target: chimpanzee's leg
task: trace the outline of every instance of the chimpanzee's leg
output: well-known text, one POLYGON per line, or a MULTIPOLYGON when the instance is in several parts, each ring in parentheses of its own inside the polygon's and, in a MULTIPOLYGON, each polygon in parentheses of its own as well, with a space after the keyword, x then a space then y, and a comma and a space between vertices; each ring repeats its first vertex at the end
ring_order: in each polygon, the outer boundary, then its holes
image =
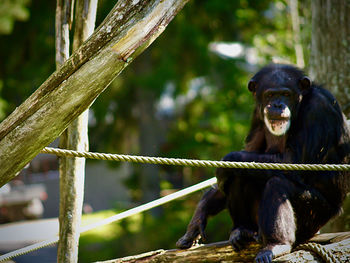
POLYGON ((187 248, 191 247, 193 243, 197 240, 200 235, 203 239, 205 239, 205 235, 204 231, 207 223, 207 218, 210 216, 216 215, 226 207, 226 198, 224 194, 218 189, 216 185, 208 190, 203 196, 197 206, 193 216, 187 228, 185 235, 178 240, 176 244, 177 248, 187 248))
POLYGON ((282 177, 273 177, 266 184, 259 209, 259 231, 264 247, 258 254, 256 258, 256 262, 261 263, 270 263, 273 258, 290 252, 293 245, 296 239, 296 222, 290 196, 298 191, 293 183, 282 177))
MULTIPOLYGON (((297 225, 296 238, 296 243, 299 244, 305 242, 315 235, 323 225, 327 223, 331 218, 337 215, 341 212, 341 206, 330 203, 331 199, 327 198, 316 189, 311 187, 304 186, 299 192, 297 198, 293 198, 293 207, 296 218, 297 225)), ((336 192, 332 195, 336 196, 336 192)))
MULTIPOLYGON (((259 205, 266 182, 269 177, 266 171, 227 169, 224 175, 228 178, 226 182, 227 186, 223 187, 227 196, 227 204, 234 226, 230 236, 229 241, 236 250, 242 249, 248 242, 255 241, 258 239, 258 211, 259 205)), ((218 178, 223 178, 223 173, 218 178)))

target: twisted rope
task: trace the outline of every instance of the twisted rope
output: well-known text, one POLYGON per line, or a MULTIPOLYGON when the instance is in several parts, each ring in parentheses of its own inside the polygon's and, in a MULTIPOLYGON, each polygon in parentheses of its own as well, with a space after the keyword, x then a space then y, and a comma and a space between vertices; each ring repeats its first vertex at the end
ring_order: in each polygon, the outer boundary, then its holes
MULTIPOLYGON (((45 147, 40 153, 52 154, 63 157, 78 157, 101 160, 108 160, 112 161, 155 164, 183 166, 195 167, 228 168, 261 169, 284 170, 326 171, 350 171, 350 165, 346 164, 297 164, 275 163, 236 162, 199 160, 187 159, 152 157, 115 154, 98 153, 45 147)), ((160 205, 204 188, 216 183, 216 177, 206 181, 175 193, 135 208, 129 210, 85 227, 81 229, 81 233, 106 224, 117 221, 137 213, 139 213, 160 205)), ((13 258, 56 243, 58 240, 58 236, 44 241, 0 256, 0 262, 13 258)), ((321 245, 314 243, 308 243, 299 246, 297 249, 310 250, 320 256, 328 263, 339 263, 339 261, 327 250, 321 245)))
POLYGON ((175 165, 174 166, 200 167, 213 168, 232 168, 255 169, 289 170, 319 171, 350 171, 350 164, 300 164, 278 163, 267 163, 245 162, 212 161, 206 160, 183 159, 175 158, 152 157, 117 154, 112 154, 78 151, 46 147, 40 153, 52 154, 63 157, 81 157, 90 159, 105 160, 123 162, 128 162, 148 164, 175 165))
POLYGON ((295 249, 300 250, 305 250, 310 251, 315 253, 319 256, 327 263, 340 263, 340 261, 336 258, 332 252, 328 250, 323 246, 319 244, 309 242, 311 243, 302 244, 300 245, 295 249))
POLYGON ((56 236, 51 238, 35 244, 27 246, 23 248, 19 249, 16 250, 0 256, 0 262, 8 261, 9 260, 15 257, 21 256, 45 247, 51 246, 58 242, 59 238, 60 237, 56 236))

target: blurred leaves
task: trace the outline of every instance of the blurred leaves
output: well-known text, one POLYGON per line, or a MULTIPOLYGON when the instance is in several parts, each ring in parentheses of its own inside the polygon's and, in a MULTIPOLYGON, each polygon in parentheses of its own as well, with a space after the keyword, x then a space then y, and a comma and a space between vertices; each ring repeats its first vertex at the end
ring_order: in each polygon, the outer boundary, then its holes
MULTIPOLYGON (((7 102, 3 99, 0 97, 0 119, 2 119, 6 116, 5 113, 7 105, 7 102)), ((0 78, 0 94, 1 96, 1 92, 3 88, 3 82, 0 78)))
POLYGON ((97 113, 100 104, 115 105, 114 122, 97 125, 90 129, 96 138, 105 138, 93 147, 113 148, 119 152, 138 151, 133 147, 128 147, 125 143, 132 133, 137 137, 139 130, 138 124, 140 116, 137 111, 136 88, 149 89, 154 95, 156 103, 168 92, 168 101, 176 106, 165 113, 163 109, 158 109, 158 118, 166 134, 161 143, 163 154, 170 156, 201 158, 220 158, 228 151, 241 148, 248 126, 253 102, 246 88, 250 72, 245 69, 246 61, 242 58, 224 59, 209 51, 209 44, 215 41, 238 42, 248 46, 256 33, 261 31, 267 25, 273 28, 273 20, 264 15, 265 10, 270 7, 270 1, 224 1, 207 0, 205 1, 190 1, 152 46, 133 63, 118 79, 118 84, 112 84, 112 92, 105 96, 101 96, 92 107, 98 116, 103 116, 97 113), (171 93, 166 89, 172 87, 171 93), (119 90, 116 86, 123 86, 119 90), (124 125, 127 119, 128 125, 124 125))
MULTIPOLYGON (((3 88, 0 95, 3 99, 7 101, 6 115, 8 115, 44 82, 55 69, 55 23, 55 9, 56 5, 55 1, 36 0, 31 3, 30 8, 30 16, 28 20, 24 22, 20 21, 16 23, 12 33, 8 35, 0 35, 0 79, 3 83, 3 88)), ((0 4, 0 9, 3 7, 0 4)))
POLYGON ((28 7, 30 3, 30 0, 0 0, 0 34, 10 34, 12 31, 16 20, 21 21, 25 21, 29 19, 30 13, 28 7))
MULTIPOLYGON (((162 35, 122 73, 96 101, 92 106, 89 126, 90 150, 96 151, 218 160, 230 151, 242 149, 249 125, 254 102, 246 86, 249 79, 260 64, 264 64, 277 56, 293 62, 294 58, 291 29, 286 1, 254 0, 204 0, 189 2, 170 24, 162 35), (210 48, 212 43, 233 43, 242 50, 236 56, 230 57, 218 53, 210 48)), ((11 112, 41 85, 55 69, 54 29, 55 9, 55 1, 35 0, 29 5, 30 15, 27 21, 17 21, 10 35, 0 35, 0 62, 0 79, 4 85, 0 93, 0 120, 11 112)), ((142 167, 135 167, 130 173, 127 183, 137 199, 148 191, 159 191, 159 188, 149 189, 141 187, 145 172, 142 167)), ((176 173, 178 178, 184 178, 184 169, 164 167, 148 173, 160 179, 151 183, 170 180, 170 184, 175 183, 172 174, 176 173)), ((114 5, 116 1, 106 0, 99 0, 96 25, 99 25, 114 5)), ((212 175, 212 171, 199 169, 188 173, 185 185, 212 175)), ((24 9, 29 2, 14 1, 24 9)))
MULTIPOLYGON (((257 1, 251 0, 229 1, 204 0, 206 1, 190 1, 149 49, 140 56, 112 83, 107 91, 98 98, 92 107, 90 130, 91 150, 132 153, 138 154, 142 150, 138 145, 140 134, 140 101, 137 90, 146 90, 154 106, 149 112, 159 123, 159 142, 160 155, 197 158, 219 159, 229 151, 241 149, 249 124, 253 101, 245 86, 257 66, 247 59, 248 52, 253 53, 256 62, 263 64, 276 56, 284 57, 285 60, 294 61, 293 45, 286 1, 257 1), (233 58, 223 57, 209 50, 209 45, 215 42, 237 43, 244 48, 243 55, 233 58), (168 108, 160 107, 163 97, 167 97, 168 108)), ((0 108, 7 115, 37 88, 54 70, 54 26, 55 2, 38 0, 31 2, 29 22, 17 22, 12 35, 0 36, 0 61, 7 61, 0 64, 0 78, 3 83, 3 89, 0 95, 8 106, 0 108)), ((113 6, 116 1, 100 0, 96 25, 101 22, 113 6)), ((30 2, 23 0, 10 1, 2 0, 6 4, 25 10, 30 2)), ((5 15, 13 17, 11 10, 5 15)))

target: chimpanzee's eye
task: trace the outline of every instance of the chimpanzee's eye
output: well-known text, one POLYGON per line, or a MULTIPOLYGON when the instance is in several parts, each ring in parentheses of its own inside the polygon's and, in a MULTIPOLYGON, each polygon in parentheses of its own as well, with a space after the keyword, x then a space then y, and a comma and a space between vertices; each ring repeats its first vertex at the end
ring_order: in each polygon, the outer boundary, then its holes
POLYGON ((274 95, 270 92, 269 91, 266 95, 267 98, 272 98, 273 96, 274 95))

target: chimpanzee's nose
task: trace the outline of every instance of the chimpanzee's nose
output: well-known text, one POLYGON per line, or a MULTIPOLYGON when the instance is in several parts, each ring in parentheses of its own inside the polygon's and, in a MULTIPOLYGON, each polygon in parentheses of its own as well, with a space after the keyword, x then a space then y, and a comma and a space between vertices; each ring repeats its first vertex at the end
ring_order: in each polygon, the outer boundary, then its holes
POLYGON ((282 109, 283 108, 283 104, 282 103, 278 101, 279 102, 274 102, 273 105, 274 108, 278 109, 282 109))

